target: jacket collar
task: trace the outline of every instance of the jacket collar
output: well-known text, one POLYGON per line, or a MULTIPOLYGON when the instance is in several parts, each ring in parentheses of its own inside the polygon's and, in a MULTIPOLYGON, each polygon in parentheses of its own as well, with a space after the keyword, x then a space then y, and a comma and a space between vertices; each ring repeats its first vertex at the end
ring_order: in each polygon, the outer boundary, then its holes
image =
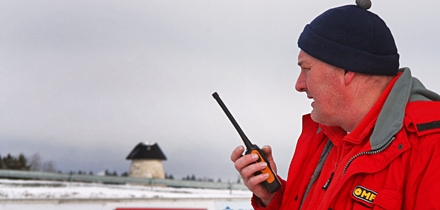
POLYGON ((432 91, 427 90, 419 80, 411 76, 411 72, 409 68, 403 68, 398 71, 402 73, 394 84, 379 114, 374 126, 374 130, 370 138, 370 145, 373 150, 383 147, 394 135, 400 131, 404 123, 403 119, 405 115, 405 111, 408 101, 423 100, 440 100, 440 96, 432 91))

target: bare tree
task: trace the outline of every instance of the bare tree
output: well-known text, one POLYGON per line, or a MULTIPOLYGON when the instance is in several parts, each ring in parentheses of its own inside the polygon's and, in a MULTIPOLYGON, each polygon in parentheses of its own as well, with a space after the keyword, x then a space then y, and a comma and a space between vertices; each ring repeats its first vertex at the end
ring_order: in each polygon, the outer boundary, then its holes
POLYGON ((41 156, 37 153, 36 153, 30 157, 29 160, 30 171, 40 171, 41 169, 41 156))
POLYGON ((56 170, 55 163, 52 161, 47 161, 45 162, 44 162, 42 166, 42 170, 45 172, 56 172, 56 170))
POLYGON ((56 172, 56 170, 55 163, 52 161, 43 161, 41 155, 40 157, 39 153, 36 153, 30 157, 29 160, 29 166, 31 171, 37 171, 52 172, 56 172))

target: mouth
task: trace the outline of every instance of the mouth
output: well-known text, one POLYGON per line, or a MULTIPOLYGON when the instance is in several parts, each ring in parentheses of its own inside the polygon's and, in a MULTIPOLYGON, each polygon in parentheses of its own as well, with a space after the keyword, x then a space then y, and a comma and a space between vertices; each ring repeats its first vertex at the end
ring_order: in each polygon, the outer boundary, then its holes
POLYGON ((312 108, 314 107, 314 103, 315 103, 312 96, 308 95, 307 94, 307 98, 312 100, 311 104, 312 108))

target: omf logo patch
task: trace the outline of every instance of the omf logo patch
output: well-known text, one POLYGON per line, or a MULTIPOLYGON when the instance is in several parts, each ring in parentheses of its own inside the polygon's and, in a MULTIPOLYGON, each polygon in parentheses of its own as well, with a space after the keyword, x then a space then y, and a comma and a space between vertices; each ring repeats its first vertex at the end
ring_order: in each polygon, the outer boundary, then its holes
POLYGON ((374 191, 373 191, 361 186, 356 186, 353 191, 353 193, 352 193, 355 198, 362 200, 368 203, 372 204, 377 195, 378 194, 374 191))

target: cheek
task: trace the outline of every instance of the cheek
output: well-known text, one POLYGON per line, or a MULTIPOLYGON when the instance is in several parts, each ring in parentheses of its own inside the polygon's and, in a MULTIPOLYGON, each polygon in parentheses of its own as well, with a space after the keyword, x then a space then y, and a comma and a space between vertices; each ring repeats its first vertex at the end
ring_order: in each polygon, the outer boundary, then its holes
POLYGON ((324 80, 316 81, 312 81, 317 84, 319 85, 314 85, 312 89, 309 91, 313 91, 313 96, 316 103, 316 107, 320 112, 328 114, 332 114, 337 110, 341 103, 341 99, 340 95, 339 88, 335 83, 327 79, 322 79, 324 80))
POLYGON ((331 85, 326 78, 312 77, 307 81, 307 85, 308 89, 312 92, 314 97, 322 97, 327 95, 330 93, 332 89, 331 85))

